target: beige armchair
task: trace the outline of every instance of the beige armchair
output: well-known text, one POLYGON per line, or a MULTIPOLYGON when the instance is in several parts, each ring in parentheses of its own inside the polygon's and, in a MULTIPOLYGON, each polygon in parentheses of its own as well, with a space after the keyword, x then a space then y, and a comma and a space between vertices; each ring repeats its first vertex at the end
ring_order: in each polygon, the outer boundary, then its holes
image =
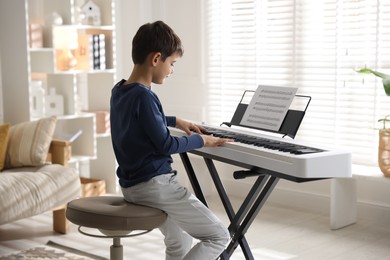
POLYGON ((42 119, 35 122, 30 122, 26 125, 21 126, 17 125, 9 130, 9 137, 0 142, 1 145, 8 145, 3 169, 0 173, 0 225, 36 215, 52 210, 53 212, 53 228, 56 232, 63 233, 67 232, 67 221, 65 216, 66 204, 70 201, 80 196, 80 179, 78 173, 72 168, 66 167, 70 156, 70 151, 71 143, 59 140, 53 140, 51 136, 45 134, 45 127, 50 128, 51 134, 55 126, 52 119, 42 119))

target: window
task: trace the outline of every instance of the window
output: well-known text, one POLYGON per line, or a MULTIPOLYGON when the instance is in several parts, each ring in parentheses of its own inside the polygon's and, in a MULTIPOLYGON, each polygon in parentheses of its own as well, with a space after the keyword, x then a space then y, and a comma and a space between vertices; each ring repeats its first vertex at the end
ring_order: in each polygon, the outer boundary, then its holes
POLYGON ((355 72, 356 68, 367 67, 388 73, 390 68, 390 18, 386 14, 390 13, 390 0, 325 0, 319 1, 300 0, 206 0, 207 60, 208 109, 207 120, 211 123, 219 123, 230 120, 244 90, 255 90, 259 84, 281 86, 293 86, 298 88, 298 94, 308 95, 313 97, 296 139, 318 145, 324 144, 349 150, 353 155, 353 163, 375 165, 377 160, 377 147, 378 131, 374 129, 382 126, 376 121, 390 113, 390 97, 386 96, 380 79, 371 75, 363 76, 355 72))

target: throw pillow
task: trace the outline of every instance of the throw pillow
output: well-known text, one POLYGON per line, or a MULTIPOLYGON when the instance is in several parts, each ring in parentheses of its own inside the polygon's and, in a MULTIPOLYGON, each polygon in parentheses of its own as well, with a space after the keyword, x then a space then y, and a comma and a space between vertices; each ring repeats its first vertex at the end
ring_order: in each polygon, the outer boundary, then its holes
POLYGON ((4 169, 6 155, 8 140, 10 125, 11 124, 2 124, 4 125, 0 125, 0 171, 4 169))
POLYGON ((26 166, 34 166, 41 165, 45 163, 56 125, 56 117, 54 116, 47 118, 43 118, 39 120, 28 122, 19 123, 19 124, 11 126, 9 134, 8 146, 5 165, 5 168, 10 168, 26 166))

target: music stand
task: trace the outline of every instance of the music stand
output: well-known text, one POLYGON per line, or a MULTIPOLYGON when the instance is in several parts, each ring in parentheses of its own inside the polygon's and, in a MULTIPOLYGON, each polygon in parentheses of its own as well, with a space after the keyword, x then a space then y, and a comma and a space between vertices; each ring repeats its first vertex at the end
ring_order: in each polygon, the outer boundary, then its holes
POLYGON ((289 136, 290 138, 294 139, 297 132, 302 121, 309 104, 311 100, 311 96, 299 95, 295 95, 295 98, 301 98, 308 99, 306 104, 303 110, 289 109, 278 131, 276 131, 244 125, 241 124, 241 121, 246 111, 248 104, 244 103, 243 101, 247 93, 253 93, 256 91, 250 90, 246 90, 243 94, 240 101, 230 122, 225 122, 221 123, 230 127, 233 125, 237 126, 246 127, 259 130, 277 133, 289 136))

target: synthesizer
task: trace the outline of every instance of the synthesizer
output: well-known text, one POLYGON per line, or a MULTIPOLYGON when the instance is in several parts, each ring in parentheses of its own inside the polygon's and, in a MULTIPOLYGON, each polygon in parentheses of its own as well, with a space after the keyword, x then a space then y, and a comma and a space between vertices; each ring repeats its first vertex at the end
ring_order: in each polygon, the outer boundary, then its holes
MULTIPOLYGON (((206 130, 203 134, 211 134, 217 137, 234 139, 234 142, 229 142, 217 147, 204 147, 190 152, 195 153, 200 153, 205 156, 223 161, 236 162, 237 166, 244 165, 269 170, 289 177, 301 179, 330 178, 344 178, 351 177, 351 154, 350 152, 305 144, 292 139, 286 139, 276 136, 253 132, 235 128, 216 126, 202 125, 206 130)), ((169 127, 172 136, 182 136, 186 134, 180 129, 169 127)))

